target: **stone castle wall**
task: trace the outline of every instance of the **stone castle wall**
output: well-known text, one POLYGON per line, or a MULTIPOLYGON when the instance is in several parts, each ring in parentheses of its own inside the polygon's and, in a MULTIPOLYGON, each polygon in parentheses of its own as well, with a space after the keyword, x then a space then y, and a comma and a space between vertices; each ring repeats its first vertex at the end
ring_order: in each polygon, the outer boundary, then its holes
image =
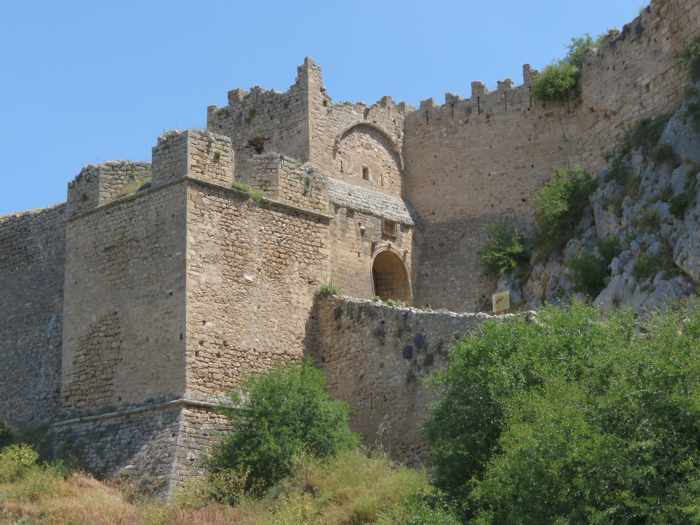
POLYGON ((318 307, 318 340, 312 352, 316 361, 325 371, 330 392, 335 397, 348 403, 351 409, 351 428, 360 434, 368 445, 380 445, 394 457, 413 463, 418 462, 425 452, 421 428, 435 395, 423 381, 427 375, 446 366, 448 352, 456 340, 477 329, 485 320, 494 318, 485 314, 459 314, 443 311, 423 311, 407 308, 390 308, 381 303, 343 297, 321 298, 318 307))
POLYGON ((79 174, 68 186, 67 216, 71 216, 109 203, 131 193, 151 178, 151 168, 149 163, 143 162, 121 161, 110 161, 97 165, 89 165, 83 168, 79 174))
POLYGON ((589 57, 583 71, 582 100, 576 105, 536 103, 530 95, 531 68, 524 67, 523 87, 513 88, 510 80, 499 83, 497 92, 488 93, 481 83, 473 83, 471 98, 464 100, 449 94, 445 105, 437 106, 431 101, 422 102, 420 109, 406 117, 404 145, 406 197, 414 208, 419 219, 416 234, 416 303, 461 310, 474 310, 487 306, 494 283, 481 275, 478 253, 484 242, 488 225, 507 215, 527 225, 532 222, 532 197, 557 167, 580 165, 594 171, 602 166, 605 153, 609 152, 625 131, 642 117, 658 115, 676 106, 681 101, 687 81, 685 71, 676 65, 676 56, 700 30, 700 4, 692 0, 656 0, 635 21, 627 25, 619 36, 608 41, 597 55, 589 57))
POLYGON ((170 184, 135 195, 72 218, 66 224, 66 258, 65 271, 62 390, 64 416, 110 410, 178 396, 184 392, 185 369, 185 218, 186 194, 182 185, 170 184))
POLYGON ((60 387, 63 307, 63 279, 65 255, 64 239, 65 235, 64 224, 65 204, 51 208, 0 217, 0 420, 16 427, 36 427, 48 424, 55 414, 60 402, 60 387))
POLYGON ((654 0, 649 8, 586 62, 580 102, 542 105, 531 98, 532 69, 524 66, 522 87, 503 80, 494 93, 475 82, 468 100, 449 94, 441 107, 427 100, 416 110, 386 97, 374 105, 333 102, 326 92, 319 67, 307 58, 288 92, 232 90, 226 108, 209 107, 207 131, 167 132, 153 149, 152 163, 117 161, 86 167, 69 186, 66 206, 0 218, 0 418, 20 427, 52 423, 57 450, 71 450, 98 474, 132 473, 159 491, 168 491, 198 471, 201 452, 215 441, 227 422, 212 410, 213 403, 249 375, 312 353, 326 369, 333 393, 353 405, 353 425, 370 443, 378 440, 398 457, 411 461, 422 455, 420 428, 431 397, 419 378, 444 365, 453 339, 477 328, 488 316, 390 308, 366 301, 344 299, 314 300, 319 286, 330 281, 354 296, 375 296, 372 267, 387 251, 394 263, 381 262, 387 282, 405 270, 412 283, 414 304, 463 310, 486 308, 494 283, 482 276, 478 254, 489 226, 506 215, 531 228, 533 195, 559 166, 601 167, 604 154, 636 120, 668 111, 680 102, 687 79, 673 59, 700 28, 700 4, 695 0, 654 0), (244 182, 263 193, 261 200, 233 181, 244 182))
POLYGON ((361 189, 341 181, 329 180, 329 192, 333 210, 333 216, 330 229, 331 276, 330 281, 348 295, 359 297, 372 298, 375 294, 372 272, 373 258, 383 250, 390 249, 402 260, 410 278, 412 269, 413 237, 413 221, 404 204, 400 199, 369 190, 361 189))
POLYGON ((315 293, 329 276, 328 216, 266 201, 258 203, 233 190, 193 183, 188 188, 187 207, 187 397, 207 400, 221 395, 238 386, 244 377, 282 363, 300 359, 304 351, 307 327, 315 293))
POLYGON ((372 105, 346 102, 334 103, 326 91, 319 66, 307 60, 309 84, 309 98, 310 160, 329 176, 355 185, 401 197, 403 189, 401 175, 403 167, 402 153, 404 120, 411 108, 402 103, 397 105, 390 97, 384 97, 377 103, 372 105))
POLYGON ((318 212, 324 214, 328 213, 328 194, 327 181, 310 163, 304 163, 276 153, 254 155, 250 161, 251 168, 246 182, 253 188, 262 192, 270 199, 297 207, 318 212))
POLYGON ((309 61, 298 68, 295 83, 284 93, 263 89, 257 86, 253 87, 249 93, 239 88, 228 92, 228 105, 224 107, 210 106, 207 112, 207 127, 210 131, 230 137, 232 141, 236 159, 236 179, 246 181, 250 171, 249 162, 254 155, 266 152, 276 152, 303 162, 309 160, 308 78, 309 61))

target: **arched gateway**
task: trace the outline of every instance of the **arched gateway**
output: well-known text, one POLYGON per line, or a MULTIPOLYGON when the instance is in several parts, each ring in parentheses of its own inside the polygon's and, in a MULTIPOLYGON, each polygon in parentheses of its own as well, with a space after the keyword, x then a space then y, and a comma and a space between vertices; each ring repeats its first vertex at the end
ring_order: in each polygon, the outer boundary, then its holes
POLYGON ((372 274, 374 294, 384 300, 393 299, 409 304, 412 298, 410 283, 407 270, 402 260, 397 254, 390 250, 379 252, 374 259, 372 266, 372 274))

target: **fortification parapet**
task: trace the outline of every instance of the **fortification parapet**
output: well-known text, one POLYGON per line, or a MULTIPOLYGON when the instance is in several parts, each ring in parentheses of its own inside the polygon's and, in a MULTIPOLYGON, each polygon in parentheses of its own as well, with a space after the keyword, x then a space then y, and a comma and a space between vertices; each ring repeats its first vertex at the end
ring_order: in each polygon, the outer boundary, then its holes
POLYGON ((295 83, 284 93, 273 90, 268 90, 255 86, 248 91, 238 88, 228 92, 228 103, 226 107, 209 106, 207 113, 207 129, 230 137, 235 153, 237 178, 239 173, 248 171, 247 162, 252 156, 272 151, 304 161, 309 159, 308 93, 309 77, 314 74, 314 70, 318 68, 311 59, 307 58, 298 68, 295 83))
POLYGON ((233 183, 234 156, 230 138, 203 130, 196 130, 178 131, 168 131, 159 137, 157 144, 153 149, 153 185, 158 186, 181 178, 188 177, 228 187, 233 183))
POLYGON ((264 193, 266 197, 302 209, 323 213, 328 213, 328 191, 326 179, 312 164, 298 161, 277 153, 268 153, 254 156, 249 163, 250 170, 244 176, 244 181, 252 187, 264 193))
POLYGON ((74 180, 69 183, 66 216, 71 217, 106 204, 136 191, 151 179, 151 165, 146 162, 120 161, 109 161, 101 164, 85 166, 74 180))

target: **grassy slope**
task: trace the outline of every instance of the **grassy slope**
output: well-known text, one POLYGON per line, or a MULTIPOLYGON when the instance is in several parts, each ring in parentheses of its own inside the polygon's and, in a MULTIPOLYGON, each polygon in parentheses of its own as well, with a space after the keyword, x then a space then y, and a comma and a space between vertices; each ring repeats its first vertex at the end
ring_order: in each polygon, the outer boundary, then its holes
POLYGON ((423 472, 397 467, 384 457, 370 457, 356 451, 343 454, 325 463, 306 461, 301 463, 294 477, 275 488, 267 497, 261 500, 245 500, 236 507, 208 503, 199 498, 195 486, 187 487, 169 504, 130 497, 124 492, 79 473, 66 475, 57 469, 44 466, 33 466, 13 482, 0 483, 0 524, 139 525, 212 525, 236 523, 241 525, 354 524, 372 524, 389 525, 393 520, 382 514, 410 495, 430 487, 423 472))

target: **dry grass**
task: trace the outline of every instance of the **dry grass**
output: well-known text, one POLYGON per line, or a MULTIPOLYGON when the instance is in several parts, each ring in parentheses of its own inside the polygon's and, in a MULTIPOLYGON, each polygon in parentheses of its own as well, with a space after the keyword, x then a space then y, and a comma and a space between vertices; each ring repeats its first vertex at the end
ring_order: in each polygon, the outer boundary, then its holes
POLYGON ((20 479, 11 483, 0 484, 0 524, 45 525, 128 525, 138 523, 136 509, 125 501, 119 492, 83 474, 75 473, 64 479, 62 475, 48 468, 38 466, 31 469, 20 479))
POLYGON ((246 499, 234 507, 209 502, 197 497, 195 486, 187 487, 169 503, 152 500, 133 501, 130 495, 79 472, 66 476, 61 470, 52 467, 34 465, 16 480, 0 484, 0 525, 65 525, 226 525, 234 523, 240 525, 355 525, 376 523, 383 513, 408 496, 429 487, 424 472, 398 467, 383 456, 370 457, 359 451, 352 451, 325 462, 306 459, 300 463, 294 477, 276 487, 265 498, 258 500, 246 499))
MULTIPOLYGON (((360 451, 351 451, 340 455, 326 462, 307 460, 300 465, 295 476, 279 488, 279 492, 249 507, 251 514, 259 513, 259 523, 269 525, 294 525, 302 523, 309 525, 355 525, 375 523, 384 511, 399 503, 405 498, 422 490, 428 490, 429 485, 425 473, 397 466, 383 456, 369 457, 360 451)), ((245 503, 241 509, 247 509, 245 503)))

